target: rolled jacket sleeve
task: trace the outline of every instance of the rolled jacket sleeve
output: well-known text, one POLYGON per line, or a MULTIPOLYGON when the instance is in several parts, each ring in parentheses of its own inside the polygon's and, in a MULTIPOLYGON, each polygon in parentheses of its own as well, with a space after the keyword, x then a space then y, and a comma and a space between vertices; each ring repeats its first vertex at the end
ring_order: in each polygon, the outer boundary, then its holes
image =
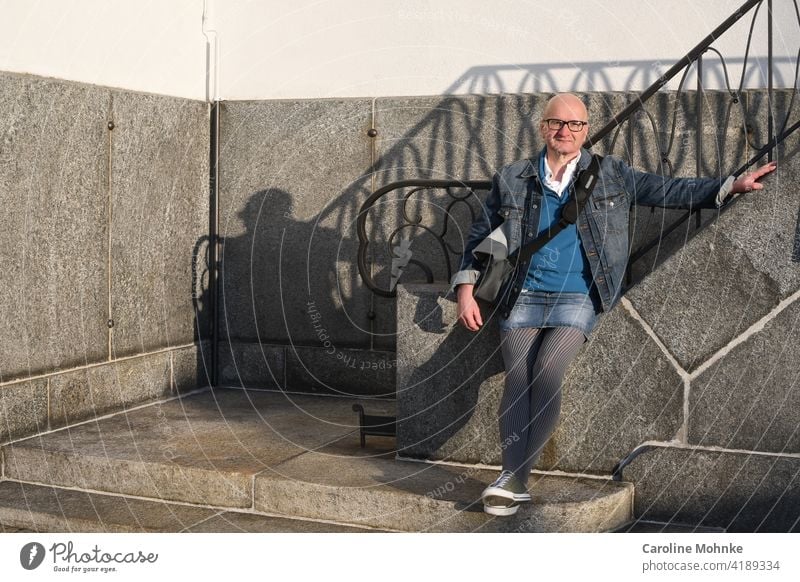
POLYGON ((499 212, 501 204, 500 177, 496 174, 493 178, 492 188, 487 197, 480 214, 472 224, 458 271, 451 277, 451 287, 455 287, 461 284, 475 284, 480 274, 479 266, 472 253, 481 241, 503 222, 499 212))
POLYGON ((735 180, 735 177, 731 175, 725 181, 722 185, 716 197, 716 205, 718 208, 728 204, 739 195, 739 193, 731 194, 732 187, 735 180))
POLYGON ((451 280, 451 286, 454 288, 462 284, 476 284, 480 274, 480 271, 472 269, 462 269, 454 274, 451 280))

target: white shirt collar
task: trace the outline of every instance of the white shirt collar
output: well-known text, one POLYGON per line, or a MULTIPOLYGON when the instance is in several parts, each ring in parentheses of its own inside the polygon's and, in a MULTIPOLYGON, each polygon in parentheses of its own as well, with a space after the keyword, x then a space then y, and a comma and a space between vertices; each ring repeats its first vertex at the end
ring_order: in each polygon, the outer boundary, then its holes
POLYGON ((549 166, 546 153, 544 153, 544 170, 543 183, 549 188, 556 192, 560 197, 571 181, 575 171, 578 162, 580 158, 580 153, 566 165, 561 181, 554 180, 554 174, 549 166))

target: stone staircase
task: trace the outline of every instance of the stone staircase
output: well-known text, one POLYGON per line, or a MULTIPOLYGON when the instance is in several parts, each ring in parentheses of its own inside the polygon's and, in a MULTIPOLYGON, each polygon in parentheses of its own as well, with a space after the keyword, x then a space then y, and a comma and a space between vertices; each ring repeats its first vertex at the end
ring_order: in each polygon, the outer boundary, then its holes
MULTIPOLYGON (((201 391, 3 445, 0 485, 0 531, 95 532, 355 532, 384 531, 429 532, 598 532, 625 528, 632 518, 633 485, 600 478, 536 473, 532 483, 533 501, 509 519, 486 515, 478 501, 482 488, 496 476, 496 469, 433 464, 395 458, 393 438, 367 436, 367 448, 361 450, 353 399, 276 392, 217 389, 201 391)), ((395 415, 393 400, 362 401, 368 413, 395 415)))

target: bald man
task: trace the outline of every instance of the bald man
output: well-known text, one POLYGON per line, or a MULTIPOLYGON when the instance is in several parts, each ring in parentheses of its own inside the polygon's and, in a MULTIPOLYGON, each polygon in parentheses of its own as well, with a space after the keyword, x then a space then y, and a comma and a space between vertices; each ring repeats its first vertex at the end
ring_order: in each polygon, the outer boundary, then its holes
MULTIPOLYGON (((501 292, 495 311, 500 317, 501 349, 506 370, 505 387, 499 411, 500 437, 503 469, 498 479, 484 490, 482 497, 485 512, 495 515, 514 515, 520 504, 531 500, 526 486, 530 471, 556 426, 560 415, 561 385, 567 367, 591 333, 600 314, 609 311, 620 299, 628 257, 628 228, 630 207, 635 204, 668 208, 720 208, 738 194, 764 188, 759 180, 777 168, 773 162, 739 178, 671 179, 634 170, 615 156, 604 157, 595 187, 576 224, 569 225, 533 255, 527 264, 519 266, 501 292)), ((582 147, 588 138, 589 122, 586 106, 575 94, 558 94, 547 102, 538 128, 545 146, 537 156, 505 166, 497 172, 482 215, 472 226, 459 271, 451 282, 456 289, 459 322, 473 332, 483 326, 482 314, 472 294, 480 272, 480 264, 471 251, 496 228, 504 233, 510 255, 558 224, 562 208, 573 198, 574 177, 589 166, 592 155, 582 147)))

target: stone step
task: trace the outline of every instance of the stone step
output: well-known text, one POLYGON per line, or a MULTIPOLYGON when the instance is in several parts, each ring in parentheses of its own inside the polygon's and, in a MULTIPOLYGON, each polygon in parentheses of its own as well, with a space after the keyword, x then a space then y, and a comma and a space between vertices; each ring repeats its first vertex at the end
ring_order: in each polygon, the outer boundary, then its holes
POLYGON ((187 532, 221 533, 238 532, 263 533, 360 533, 374 530, 313 521, 222 510, 103 494, 9 481, 2 481, 0 487, 0 532, 104 532, 108 533, 187 532))
POLYGON ((367 436, 367 448, 360 448, 356 414, 351 410, 354 402, 362 403, 369 414, 394 415, 394 402, 239 390, 214 390, 137 409, 6 445, 3 449, 3 475, 7 480, 151 499, 156 503, 171 502, 210 506, 222 510, 273 514, 402 531, 608 531, 631 520, 632 486, 603 479, 536 474, 532 479, 533 503, 525 505, 513 518, 495 518, 484 513, 478 500, 482 489, 495 478, 497 471, 395 460, 394 438, 367 436))
POLYGON ((327 462, 305 455, 288 461, 256 477, 254 495, 256 510, 277 514, 296 515, 415 532, 591 532, 611 530, 631 519, 632 489, 629 485, 605 480, 547 475, 533 475, 530 482, 533 503, 523 505, 515 516, 504 518, 493 517, 484 513, 479 494, 497 475, 497 471, 381 458, 360 458, 352 456, 338 456, 331 450, 324 451, 334 455, 327 462))

